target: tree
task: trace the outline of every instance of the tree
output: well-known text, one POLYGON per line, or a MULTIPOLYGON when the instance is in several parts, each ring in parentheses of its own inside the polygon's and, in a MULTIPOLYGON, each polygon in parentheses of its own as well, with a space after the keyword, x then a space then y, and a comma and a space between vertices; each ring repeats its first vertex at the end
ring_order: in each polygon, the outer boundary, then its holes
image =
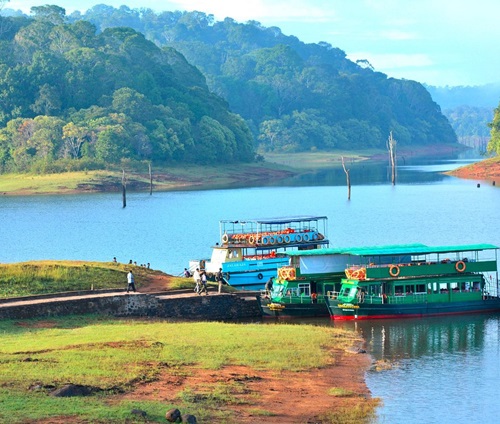
POLYGON ((80 158, 81 148, 83 144, 87 139, 87 129, 83 127, 75 125, 74 123, 70 122, 63 127, 63 136, 62 138, 65 143, 65 158, 68 154, 70 158, 76 159, 80 158))
POLYGON ((493 121, 489 124, 488 124, 491 129, 490 133, 491 137, 486 150, 490 153, 496 153, 496 155, 500 155, 500 104, 495 110, 493 121))

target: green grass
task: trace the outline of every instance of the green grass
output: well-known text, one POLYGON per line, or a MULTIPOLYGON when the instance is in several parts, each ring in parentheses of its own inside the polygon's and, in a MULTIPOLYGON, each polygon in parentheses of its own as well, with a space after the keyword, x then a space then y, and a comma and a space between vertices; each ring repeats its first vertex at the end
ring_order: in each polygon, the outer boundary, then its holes
POLYGON ((274 163, 293 168, 302 170, 306 170, 330 168, 342 167, 342 156, 343 156, 347 167, 349 163, 367 160, 371 156, 375 154, 381 154, 384 152, 373 150, 368 150, 366 151, 355 151, 315 152, 293 153, 266 153, 264 156, 266 161, 270 163, 274 163))
MULTIPOLYGON (((147 411, 150 422, 164 422, 164 412, 173 407, 195 414, 200 422, 235 422, 233 416, 222 406, 239 402, 235 396, 245 390, 243 383, 237 382, 208 386, 202 391, 183 390, 177 405, 167 405, 161 401, 109 402, 115 392, 128 392, 137 384, 156 380, 162 371, 181 376, 201 368, 215 371, 226 365, 243 365, 258 370, 297 371, 332 365, 331 349, 346 349, 354 343, 356 335, 342 329, 316 326, 207 323, 171 323, 163 321, 123 320, 89 316, 76 316, 44 321, 45 328, 40 328, 39 321, 0 321, 0 422, 27 422, 46 417, 76 416, 89 422, 123 422, 133 408, 147 411), (33 391, 28 389, 36 385, 41 387, 60 386, 68 383, 87 385, 103 390, 97 395, 84 398, 51 398, 44 389, 33 391), (303 342, 307 332, 307 343, 303 342)), ((261 410, 261 416, 269 413, 261 410)))
MULTIPOLYGON (((0 298, 15 297, 40 294, 93 289, 126 288, 126 274, 131 268, 136 276, 138 288, 151 277, 162 272, 147 269, 143 267, 109 262, 54 261, 35 261, 26 263, 0 264, 0 298)), ((175 281, 177 285, 188 283, 176 278, 175 281)))

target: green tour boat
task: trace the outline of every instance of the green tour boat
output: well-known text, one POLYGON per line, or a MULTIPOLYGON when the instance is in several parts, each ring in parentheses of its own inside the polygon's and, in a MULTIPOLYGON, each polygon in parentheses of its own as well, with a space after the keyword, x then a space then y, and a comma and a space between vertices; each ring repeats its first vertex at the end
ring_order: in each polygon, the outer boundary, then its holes
POLYGON ((358 249, 356 254, 371 260, 364 264, 356 263, 346 268, 339 293, 331 293, 324 298, 332 320, 354 320, 445 315, 488 312, 500 312, 500 303, 497 264, 498 247, 490 244, 473 244, 471 245, 443 246, 432 247, 423 245, 384 246, 358 249))

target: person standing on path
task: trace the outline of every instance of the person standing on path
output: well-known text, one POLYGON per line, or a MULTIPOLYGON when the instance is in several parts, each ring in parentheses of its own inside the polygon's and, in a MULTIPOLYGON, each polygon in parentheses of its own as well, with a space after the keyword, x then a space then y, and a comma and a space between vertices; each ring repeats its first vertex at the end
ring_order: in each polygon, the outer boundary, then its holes
POLYGON ((222 291, 223 277, 222 268, 219 268, 219 270, 216 274, 216 276, 215 278, 218 283, 218 293, 220 294, 222 291))
POLYGON ((127 275, 127 283, 128 281, 127 290, 127 292, 128 294, 131 289, 134 292, 136 292, 135 283, 135 279, 133 274, 131 270, 130 269, 127 275))
POLYGON ((195 272, 193 274, 193 279, 195 282, 195 286, 194 291, 197 293, 199 293, 201 288, 200 285, 201 281, 199 268, 196 268, 195 272))

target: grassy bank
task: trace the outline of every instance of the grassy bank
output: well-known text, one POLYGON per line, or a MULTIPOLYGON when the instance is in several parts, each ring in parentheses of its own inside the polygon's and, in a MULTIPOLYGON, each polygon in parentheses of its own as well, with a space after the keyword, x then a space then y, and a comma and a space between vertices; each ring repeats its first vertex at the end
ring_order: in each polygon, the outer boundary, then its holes
POLYGON ((126 264, 107 262, 59 261, 33 261, 29 262, 8 264, 0 264, 0 298, 14 297, 50 293, 96 289, 121 289, 126 288, 126 274, 130 268, 134 273, 136 278, 136 285, 139 290, 153 284, 159 279, 163 279, 165 283, 162 288, 175 289, 192 287, 192 280, 183 278, 173 277, 158 271, 141 266, 133 266, 126 264))
MULTIPOLYGON (((142 418, 134 418, 130 410, 139 409, 147 412, 148 422, 165 422, 165 410, 175 407, 195 415, 199 422, 238 423, 242 409, 253 416, 267 417, 266 422, 273 416, 273 406, 258 407, 261 393, 250 393, 245 379, 236 379, 212 385, 208 382, 194 387, 184 383, 199 373, 215 374, 230 366, 245 367, 251 375, 279 375, 289 373, 298 375, 312 369, 329 369, 336 366, 339 351, 343 353, 357 341, 355 334, 338 328, 313 326, 206 323, 173 323, 154 321, 105 319, 94 317, 68 317, 49 321, 0 322, 0 361, 2 368, 0 375, 0 421, 14 423, 29 422, 104 423, 145 422, 142 418), (93 394, 87 397, 51 397, 49 392, 68 383, 91 387, 93 394), (152 384, 156 388, 144 395, 152 384)), ((367 399, 361 394, 330 387, 324 394, 331 397, 331 408, 323 414, 321 423, 369 422, 377 401, 367 399), (347 397, 349 408, 342 400, 347 397), (341 402, 336 406, 336 397, 341 402)))
MULTIPOLYGON (((257 185, 270 180, 278 180, 294 175, 321 169, 342 167, 342 156, 348 164, 361 161, 386 161, 388 153, 383 149, 373 149, 369 150, 320 152, 283 153, 262 153, 265 160, 260 163, 204 166, 184 164, 160 168, 153 167, 153 191, 200 189, 210 189, 241 186, 257 185)), ((65 194, 92 192, 120 192, 122 188, 122 169, 118 168, 114 170, 70 172, 59 174, 33 175, 29 174, 8 174, 0 175, 0 195, 65 194)), ((149 192, 150 184, 148 165, 141 162, 127 165, 126 172, 127 190, 149 192)), ((465 148, 459 145, 443 145, 406 148, 398 148, 398 156, 402 159, 420 156, 446 156, 465 148)))
MULTIPOLYGON (((291 175, 316 169, 341 166, 341 157, 345 156, 348 161, 366 160, 370 155, 379 153, 373 150, 359 153, 345 152, 325 153, 266 154, 264 162, 249 164, 240 164, 213 166, 185 165, 174 165, 167 168, 153 168, 153 190, 160 191, 183 189, 205 189, 220 188, 238 185, 257 185, 270 179, 281 179, 291 175)), ((119 192, 122 188, 122 169, 111 171, 87 171, 40 175, 22 174, 8 174, 0 175, 0 194, 8 195, 49 194, 53 193, 62 194, 93 192, 119 192)), ((127 189, 131 191, 149 191, 150 183, 147 165, 142 164, 136 164, 126 172, 127 189)))

